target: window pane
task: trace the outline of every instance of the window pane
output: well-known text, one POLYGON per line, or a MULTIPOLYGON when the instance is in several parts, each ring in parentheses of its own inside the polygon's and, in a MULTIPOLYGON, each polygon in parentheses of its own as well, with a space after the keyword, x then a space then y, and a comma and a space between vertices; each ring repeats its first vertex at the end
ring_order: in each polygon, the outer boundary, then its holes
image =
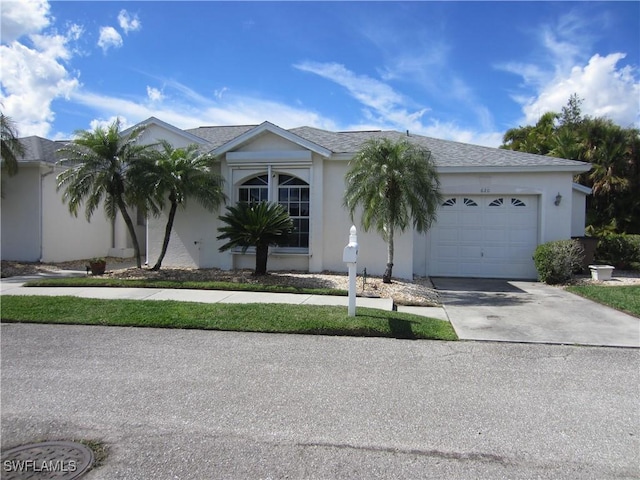
POLYGON ((309 200, 309 188, 301 188, 301 200, 304 201, 308 202, 309 200))
POLYGON ((295 203, 291 203, 289 207, 289 215, 292 216, 299 216, 300 214, 300 208, 299 204, 295 203))
POLYGON ((288 196, 289 198, 288 192, 289 194, 288 189, 284 188, 280 188, 279 191, 279 200, 280 202, 284 202, 288 201, 288 196))
POLYGON ((300 193, 298 188, 291 188, 289 192, 290 200, 291 201, 299 201, 300 198, 299 193, 300 193))
POLYGON ((309 216, 309 203, 307 202, 305 203, 301 203, 300 206, 300 215, 303 216, 309 216))

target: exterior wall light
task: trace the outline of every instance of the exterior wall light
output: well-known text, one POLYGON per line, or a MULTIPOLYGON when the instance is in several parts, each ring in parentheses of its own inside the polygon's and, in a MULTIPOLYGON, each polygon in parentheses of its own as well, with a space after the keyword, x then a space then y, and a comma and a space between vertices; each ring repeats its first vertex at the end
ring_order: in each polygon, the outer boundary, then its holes
POLYGON ((562 196, 559 192, 555 198, 554 204, 555 206, 559 206, 561 202, 562 198, 562 196))

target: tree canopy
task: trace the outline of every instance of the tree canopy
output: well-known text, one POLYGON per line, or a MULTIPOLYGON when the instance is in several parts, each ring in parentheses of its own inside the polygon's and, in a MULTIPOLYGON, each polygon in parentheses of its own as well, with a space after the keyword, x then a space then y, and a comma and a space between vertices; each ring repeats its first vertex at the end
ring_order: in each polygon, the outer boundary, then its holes
POLYGON ((95 210, 104 200, 104 208, 107 217, 113 219, 118 211, 122 215, 131 238, 138 268, 141 268, 141 255, 134 225, 127 208, 139 206, 141 196, 137 190, 138 186, 131 180, 130 165, 150 154, 151 145, 140 145, 136 142, 145 127, 135 128, 128 136, 121 136, 120 123, 117 119, 107 129, 99 126, 92 131, 78 130, 74 140, 58 151, 65 157, 59 162, 69 168, 57 176, 58 189, 64 189, 62 202, 67 202, 70 213, 77 216, 79 208, 84 204, 86 219, 90 220, 95 210))
POLYGON ((546 112, 535 125, 510 129, 504 134, 502 148, 588 162, 592 164, 592 169, 577 176, 575 181, 591 188, 594 194, 587 199, 587 230, 593 233, 609 232, 618 233, 640 233, 640 196, 638 192, 640 185, 640 131, 636 128, 623 128, 607 118, 584 116, 581 111, 582 100, 574 93, 560 113, 546 112))
POLYGON ((394 258, 394 233, 405 231, 411 224, 419 232, 426 232, 435 219, 437 209, 441 201, 439 189, 440 184, 435 165, 428 150, 419 147, 407 140, 393 141, 387 138, 367 141, 351 161, 349 170, 345 178, 346 186, 344 197, 344 204, 348 209, 352 219, 358 207, 362 207, 362 226, 365 232, 374 228, 383 238, 388 245, 387 264, 383 279, 384 283, 390 283, 394 258))

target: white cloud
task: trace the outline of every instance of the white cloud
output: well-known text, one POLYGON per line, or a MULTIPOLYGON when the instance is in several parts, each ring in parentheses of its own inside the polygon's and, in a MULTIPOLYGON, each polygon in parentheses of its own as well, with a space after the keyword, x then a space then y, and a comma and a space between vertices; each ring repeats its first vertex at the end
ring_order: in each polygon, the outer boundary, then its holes
POLYGON ((95 119, 90 122, 89 130, 94 130, 99 127, 104 129, 108 129, 116 120, 120 120, 120 131, 125 130, 132 126, 127 119, 121 116, 113 116, 107 119, 95 119))
POLYGON ((163 93, 159 89, 148 86, 146 87, 148 99, 149 98, 152 102, 156 102, 160 101, 164 99, 164 97, 163 93))
POLYGON ((32 49, 17 41, 0 46, 0 54, 3 64, 3 74, 1 79, 2 91, 0 99, 3 105, 3 111, 16 121, 20 136, 38 135, 46 138, 55 115, 51 109, 51 102, 58 97, 68 97, 79 85, 79 80, 68 72, 62 62, 71 58, 66 44, 73 35, 31 35, 32 49))
POLYGON ((229 90, 227 87, 223 87, 222 89, 218 89, 214 90, 214 96, 218 99, 222 99, 223 96, 225 92, 229 90))
POLYGON ((403 96, 394 91, 390 86, 382 82, 364 75, 357 75, 340 64, 334 63, 303 62, 293 66, 302 71, 313 73, 336 83, 346 88, 352 96, 366 106, 380 112, 387 112, 395 110, 398 106, 404 104, 406 101, 403 96))
POLYGON ((122 30, 127 34, 131 31, 137 31, 141 29, 142 25, 137 15, 132 16, 124 9, 119 12, 118 19, 119 24, 122 30))
POLYGON ((0 31, 2 43, 9 43, 25 35, 38 32, 45 28, 50 24, 49 11, 49 3, 45 0, 23 0, 19 1, 3 1, 0 10, 1 20, 0 31))
POLYGON ((123 40, 121 35, 113 27, 109 26, 105 26, 100 28, 100 33, 98 42, 98 46, 102 48, 103 52, 106 52, 110 48, 120 48, 123 44, 123 40))
POLYGON ((535 97, 529 98, 523 105, 526 124, 533 124, 539 119, 540 115, 548 111, 560 112, 562 107, 566 105, 570 96, 574 93, 584 100, 582 106, 583 113, 592 116, 605 116, 624 127, 635 125, 640 126, 640 111, 638 103, 640 96, 640 82, 637 77, 637 70, 629 66, 618 68, 617 65, 626 55, 621 53, 613 53, 603 57, 596 53, 585 66, 574 66, 569 73, 560 73, 540 89, 535 97))
POLYGON ((601 55, 594 50, 595 31, 602 32, 602 26, 607 24, 607 16, 591 16, 581 15, 575 10, 559 18, 555 25, 542 25, 535 29, 544 60, 536 62, 513 62, 499 65, 495 68, 519 75, 524 81, 522 90, 512 94, 512 99, 521 105, 524 117, 519 124, 535 124, 541 115, 549 111, 560 112, 574 93, 583 99, 582 113, 591 116, 606 116, 623 127, 640 126, 640 83, 637 64, 620 66, 627 54, 618 52, 601 55))
MULTIPOLYGON (((442 123, 434 118, 428 118, 429 109, 424 107, 411 111, 407 108, 412 101, 396 91, 386 83, 369 77, 355 74, 339 64, 330 63, 305 62, 293 66, 297 69, 318 75, 345 87, 351 95, 363 105, 363 121, 350 125, 345 129, 354 130, 368 130, 373 129, 409 131, 417 134, 495 147, 501 144, 502 134, 494 131, 480 132, 463 128, 452 122, 442 123)), ((490 114, 478 106, 477 113, 482 119, 485 126, 491 123, 490 114)), ((470 95, 463 82, 454 82, 454 87, 459 90, 458 95, 464 97, 470 95)))
POLYGON ((142 97, 139 101, 107 96, 91 92, 78 90, 73 93, 72 100, 100 112, 100 118, 114 118, 118 116, 125 117, 132 125, 151 116, 155 116, 179 128, 187 129, 205 125, 229 125, 258 124, 268 120, 284 128, 289 128, 306 125, 327 129, 338 129, 337 125, 331 120, 324 117, 315 112, 260 98, 236 95, 225 95, 225 102, 218 102, 201 96, 187 87, 174 81, 167 81, 164 89, 172 89, 171 104, 161 100, 150 105, 142 97))

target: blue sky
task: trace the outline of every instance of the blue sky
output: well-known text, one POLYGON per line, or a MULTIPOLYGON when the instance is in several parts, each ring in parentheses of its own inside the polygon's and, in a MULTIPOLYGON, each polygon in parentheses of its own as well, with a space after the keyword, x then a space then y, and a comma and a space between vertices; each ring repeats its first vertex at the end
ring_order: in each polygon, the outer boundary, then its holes
POLYGON ((307 125, 334 130, 392 129, 496 147, 507 129, 533 123, 547 110, 560 110, 573 92, 582 97, 584 114, 609 117, 622 126, 640 126, 640 3, 636 2, 128 2, 49 2, 42 0, 2 1, 1 57, 1 110, 16 122, 20 135, 38 135, 53 139, 70 138, 76 129, 88 129, 119 117, 125 128, 153 115, 182 129, 206 125, 257 124, 267 120, 285 128, 307 125))

